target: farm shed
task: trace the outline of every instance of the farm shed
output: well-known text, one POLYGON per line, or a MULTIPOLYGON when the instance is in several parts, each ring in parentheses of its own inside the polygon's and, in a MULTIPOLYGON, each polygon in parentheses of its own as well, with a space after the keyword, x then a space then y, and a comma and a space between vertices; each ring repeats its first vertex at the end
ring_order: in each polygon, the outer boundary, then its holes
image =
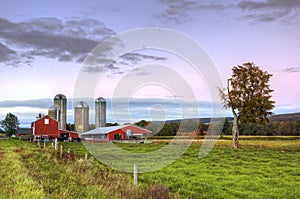
POLYGON ((61 138, 65 140, 74 141, 75 138, 77 140, 79 138, 78 133, 72 131, 64 130, 59 130, 60 136, 61 138))
POLYGON ((17 131, 16 135, 19 136, 21 136, 32 135, 31 130, 30 128, 18 128, 17 131))
POLYGON ((71 138, 72 140, 76 138, 78 138, 78 134, 75 132, 64 130, 59 129, 59 125, 58 121, 54 119, 47 115, 37 120, 31 124, 31 131, 35 139, 42 139, 61 138, 67 139, 71 138))
POLYGON ((152 135, 152 132, 146 129, 133 125, 123 125, 119 126, 102 127, 95 129, 81 134, 81 138, 87 141, 105 142, 117 140, 128 140, 133 139, 144 138, 152 135))

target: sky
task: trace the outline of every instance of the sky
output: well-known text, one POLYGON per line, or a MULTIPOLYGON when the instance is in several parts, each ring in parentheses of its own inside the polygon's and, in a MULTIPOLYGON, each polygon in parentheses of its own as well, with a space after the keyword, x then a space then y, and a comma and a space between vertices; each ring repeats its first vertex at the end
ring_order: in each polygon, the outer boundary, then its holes
MULTIPOLYGON (((101 96, 108 100, 108 122, 133 122, 142 119, 161 119, 162 114, 167 119, 177 119, 183 117, 182 112, 188 110, 184 117, 210 117, 214 91, 209 85, 210 79, 220 77, 223 87, 230 76, 232 67, 251 61, 273 75, 270 85, 274 90, 272 98, 275 102, 274 114, 300 112, 300 59, 298 55, 300 51, 300 2, 296 0, 239 0, 213 1, 179 0, 151 0, 145 1, 129 0, 51 1, 26 0, 28 1, 1 0, 0 15, 0 77, 1 81, 0 104, 0 119, 4 118, 7 113, 11 112, 17 115, 23 127, 33 121, 38 113, 47 113, 47 109, 52 105, 54 96, 60 92, 68 97, 68 122, 73 123, 73 108, 78 96, 74 96, 78 79, 82 73, 88 80, 97 79, 93 94, 95 98, 101 96), (104 70, 97 65, 85 66, 86 59, 96 47, 116 34, 123 34, 129 31, 144 29, 149 27, 161 28, 174 31, 197 43, 211 60, 218 74, 214 77, 208 77, 203 73, 196 72, 191 63, 174 53, 161 49, 137 49, 120 56, 104 70), (198 101, 197 109, 190 103, 185 107, 182 103, 188 101, 191 95, 198 101), (120 113, 128 113, 130 118, 116 118, 113 112, 114 108, 120 113), (123 102, 114 103, 109 100, 122 97, 123 102), (142 83, 152 78, 156 80, 151 83, 142 83), (185 91, 186 96, 180 95, 181 90, 185 91), (129 83, 138 84, 131 88, 129 83), (168 85, 160 82, 173 82, 168 85)), ((90 121, 93 122, 93 100, 90 100, 90 121)), ((181 48, 179 41, 173 40, 171 43, 173 48, 181 48)), ((198 54, 191 49, 188 54, 198 54)), ((104 61, 98 57, 97 62, 104 61)))

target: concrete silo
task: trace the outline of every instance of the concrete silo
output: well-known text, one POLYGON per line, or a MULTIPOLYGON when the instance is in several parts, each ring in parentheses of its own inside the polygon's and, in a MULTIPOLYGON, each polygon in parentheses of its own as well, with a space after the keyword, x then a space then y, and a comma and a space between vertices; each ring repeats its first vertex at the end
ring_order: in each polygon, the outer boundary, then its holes
POLYGON ((100 97, 95 100, 95 127, 97 128, 101 127, 105 127, 106 125, 106 100, 102 97, 100 97))
POLYGON ((67 99, 65 95, 61 94, 57 94, 54 98, 54 105, 58 107, 59 111, 59 117, 58 115, 59 121, 59 129, 61 129, 66 130, 66 126, 67 110, 67 99))
POLYGON ((88 104, 82 101, 81 101, 77 103, 74 109, 74 117, 75 131, 79 133, 81 133, 85 132, 89 130, 89 108, 88 104))
POLYGON ((59 115, 60 117, 60 112, 59 108, 55 105, 51 105, 53 106, 49 107, 48 112, 48 116, 52 118, 53 119, 57 120, 59 122, 60 120, 59 115))

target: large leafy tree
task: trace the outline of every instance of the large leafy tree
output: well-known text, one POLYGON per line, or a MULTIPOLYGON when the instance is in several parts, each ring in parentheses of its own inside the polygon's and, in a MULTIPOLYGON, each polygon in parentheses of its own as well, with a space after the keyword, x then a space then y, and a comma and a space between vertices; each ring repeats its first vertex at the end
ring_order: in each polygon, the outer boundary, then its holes
POLYGON ((18 117, 11 113, 8 113, 5 118, 5 119, 0 121, 0 125, 5 131, 6 135, 10 136, 17 133, 17 130, 19 126, 19 122, 18 117))
POLYGON ((272 114, 271 110, 273 109, 275 102, 271 100, 271 93, 274 91, 270 89, 269 81, 272 74, 270 74, 266 71, 261 70, 260 67, 251 62, 249 62, 242 65, 234 66, 232 69, 232 74, 231 78, 227 82, 227 89, 219 89, 221 98, 223 99, 224 105, 226 107, 231 108, 234 118, 232 127, 233 143, 233 148, 240 148, 238 137, 239 137, 239 127, 240 123, 253 123, 264 124, 269 123, 268 116, 272 114))

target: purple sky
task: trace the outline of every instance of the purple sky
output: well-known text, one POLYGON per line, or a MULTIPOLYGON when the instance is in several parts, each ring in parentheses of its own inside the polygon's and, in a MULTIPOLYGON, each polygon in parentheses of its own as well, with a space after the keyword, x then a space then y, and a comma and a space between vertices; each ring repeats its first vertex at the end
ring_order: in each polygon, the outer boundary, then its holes
MULTIPOLYGON (((100 1, 44 1, 30 0, 24 1, 2 0, 0 10, 0 76, 2 84, 0 98, 0 119, 9 111, 17 113, 22 118, 30 119, 38 112, 46 112, 45 107, 33 107, 22 104, 25 100, 52 98, 58 93, 63 93, 69 98, 73 97, 74 84, 82 62, 86 55, 104 39, 115 34, 135 28, 154 27, 161 27, 175 30, 194 40, 203 48, 213 61, 224 83, 230 76, 232 66, 246 62, 251 61, 273 74, 271 81, 271 86, 275 91, 272 98, 276 101, 275 113, 300 112, 300 59, 299 55, 300 49, 300 2, 296 0, 265 0, 255 1, 245 0, 229 1, 152 0, 146 1, 130 0, 118 1, 114 0, 100 1)), ((188 65, 177 57, 164 52, 156 51, 138 51, 120 59, 120 64, 110 68, 109 74, 104 80, 105 88, 95 94, 110 98, 114 88, 122 76, 129 70, 128 66, 134 62, 135 67, 143 63, 153 62, 171 67, 187 79, 195 91, 200 90, 196 95, 197 99, 207 101, 211 100, 202 78, 198 79, 186 69, 188 65)), ((171 92, 165 92, 159 87, 155 93, 155 87, 148 87, 134 93, 133 97, 150 98, 166 98, 171 92)), ((141 70, 135 75, 148 75, 141 70)), ((96 72, 91 68, 90 73, 96 72)))

